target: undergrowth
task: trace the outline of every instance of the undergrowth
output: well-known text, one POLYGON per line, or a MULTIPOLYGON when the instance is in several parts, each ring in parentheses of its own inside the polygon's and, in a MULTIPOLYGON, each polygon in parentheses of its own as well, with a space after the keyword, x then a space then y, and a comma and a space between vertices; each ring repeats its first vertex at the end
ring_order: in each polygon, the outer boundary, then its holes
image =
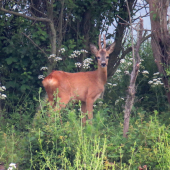
MULTIPOLYGON (((82 170, 86 169, 88 170, 92 169, 101 170, 105 169, 126 170, 136 170, 140 166, 147 165, 148 169, 156 170, 165 169, 170 169, 170 134, 168 120, 165 125, 161 117, 156 110, 149 116, 146 112, 141 109, 136 110, 136 113, 132 115, 127 139, 123 137, 123 113, 118 114, 116 112, 109 115, 110 111, 109 106, 105 104, 98 106, 95 110, 95 116, 93 120, 93 124, 91 126, 88 122, 83 128, 81 120, 82 116, 80 111, 78 111, 80 104, 73 108, 73 106, 61 110, 62 123, 58 112, 55 111, 48 106, 44 106, 36 115, 33 122, 28 126, 27 124, 27 130, 24 132, 19 131, 14 125, 10 126, 7 126, 5 130, 0 129, 0 163, 5 165, 7 168, 10 162, 17 163, 18 169, 22 169, 26 170, 30 169, 43 170, 65 169, 74 170, 78 169, 82 170)), ((42 101, 41 106, 45 105, 42 101)))

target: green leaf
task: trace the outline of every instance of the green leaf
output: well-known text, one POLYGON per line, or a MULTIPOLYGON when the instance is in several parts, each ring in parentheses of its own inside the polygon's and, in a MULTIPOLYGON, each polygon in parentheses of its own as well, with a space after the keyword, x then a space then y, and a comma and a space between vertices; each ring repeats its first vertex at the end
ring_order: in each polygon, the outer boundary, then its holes
POLYGON ((22 90, 20 91, 25 91, 26 89, 30 89, 30 87, 29 86, 24 84, 25 85, 22 85, 20 89, 22 90))
POLYGON ((8 65, 9 65, 14 62, 17 62, 18 60, 19 59, 12 57, 8 57, 10 58, 5 59, 8 65))
POLYGON ((6 83, 6 88, 10 88, 9 87, 15 88, 16 86, 16 82, 14 81, 10 81, 6 83))

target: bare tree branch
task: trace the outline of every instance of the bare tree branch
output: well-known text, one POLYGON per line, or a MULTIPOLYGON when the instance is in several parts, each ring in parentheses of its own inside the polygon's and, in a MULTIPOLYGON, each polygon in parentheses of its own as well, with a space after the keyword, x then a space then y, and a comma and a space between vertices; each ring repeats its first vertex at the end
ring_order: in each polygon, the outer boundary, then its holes
POLYGON ((28 38, 34 45, 40 49, 40 51, 42 51, 45 55, 45 56, 49 57, 48 56, 44 51, 44 50, 39 47, 31 38, 24 33, 22 31, 22 34, 28 38))
MULTIPOLYGON (((125 51, 122 52, 121 59, 123 59, 128 53, 132 51, 132 47, 128 47, 125 51)), ((152 34, 148 34, 150 35, 144 36, 142 37, 141 42, 142 43, 147 40, 147 39, 151 37, 152 34)), ((135 46, 136 48, 137 43, 135 46)))
POLYGON ((47 18, 33 17, 29 16, 16 12, 8 10, 5 9, 1 7, 0 10, 10 14, 14 14, 14 15, 26 18, 32 20, 40 21, 45 22, 51 22, 51 20, 47 18))
MULTIPOLYGON (((137 77, 140 64, 140 62, 139 49, 142 42, 143 26, 143 20, 141 17, 139 23, 140 24, 139 27, 140 27, 138 31, 138 37, 137 42, 135 47, 134 49, 133 40, 133 34, 132 25, 131 28, 132 44, 132 48, 133 54, 132 52, 133 58, 133 69, 130 76, 130 85, 129 85, 127 97, 125 105, 124 118, 124 123, 123 136, 126 137, 127 137, 127 133, 129 128, 130 115, 132 107, 134 103, 135 95, 136 91, 135 86, 136 79, 137 77)), ((129 17, 130 15, 130 10, 128 9, 129 17)), ((128 7, 128 2, 126 0, 127 5, 127 9, 128 7)), ((131 17, 130 19, 130 25, 131 23, 131 17)))

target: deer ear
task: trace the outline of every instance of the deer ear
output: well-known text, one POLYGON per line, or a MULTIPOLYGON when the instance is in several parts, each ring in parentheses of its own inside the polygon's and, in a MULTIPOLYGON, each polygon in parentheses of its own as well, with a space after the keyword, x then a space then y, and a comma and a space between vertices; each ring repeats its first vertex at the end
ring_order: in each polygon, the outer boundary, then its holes
POLYGON ((95 45, 91 44, 90 43, 90 48, 92 53, 96 56, 98 51, 97 47, 95 45))
POLYGON ((115 42, 113 43, 108 47, 107 46, 106 52, 107 50, 109 54, 113 52, 115 46, 115 42))

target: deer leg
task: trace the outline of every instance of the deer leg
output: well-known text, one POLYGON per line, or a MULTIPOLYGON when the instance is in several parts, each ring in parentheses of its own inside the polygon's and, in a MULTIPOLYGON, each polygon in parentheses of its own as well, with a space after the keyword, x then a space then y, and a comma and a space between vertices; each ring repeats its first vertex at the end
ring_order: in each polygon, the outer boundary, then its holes
MULTIPOLYGON (((89 120, 93 119, 93 104, 94 100, 89 98, 86 100, 86 106, 88 114, 88 119, 91 119, 89 120)), ((90 121, 90 124, 92 124, 92 121, 90 121)))
POLYGON ((83 102, 81 104, 81 110, 84 117, 82 119, 83 126, 85 126, 86 122, 86 112, 87 112, 86 108, 86 104, 87 103, 83 102))

